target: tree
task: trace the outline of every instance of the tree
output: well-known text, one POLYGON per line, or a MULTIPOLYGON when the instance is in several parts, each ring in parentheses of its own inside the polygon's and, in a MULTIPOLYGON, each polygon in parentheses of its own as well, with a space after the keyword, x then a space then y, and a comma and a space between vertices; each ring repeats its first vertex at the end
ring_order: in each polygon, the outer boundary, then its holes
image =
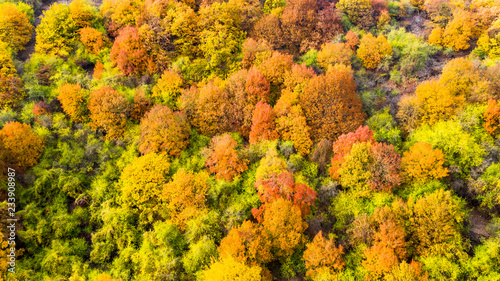
POLYGON ((304 239, 303 232, 308 226, 302 219, 300 208, 289 201, 282 198, 280 198, 267 205, 264 211, 262 224, 263 228, 263 231, 269 235, 267 239, 271 242, 273 256, 280 258, 285 258, 291 255, 298 246, 303 243, 304 239))
POLYGON ((33 132, 30 125, 20 123, 15 121, 11 121, 4 125, 4 126, 0 131, 0 163, 5 164, 4 168, 1 173, 5 173, 8 167, 12 168, 21 173, 37 163, 44 149, 44 139, 33 132))
POLYGON ((343 43, 328 43, 323 45, 321 49, 318 53, 317 62, 318 60, 318 65, 325 69, 336 64, 343 64, 347 66, 351 65, 352 50, 343 43))
POLYGON ((170 108, 175 109, 177 100, 181 93, 183 84, 184 82, 181 76, 174 72, 169 70, 165 70, 161 77, 153 88, 152 91, 152 97, 155 102, 158 103, 169 106, 170 108))
POLYGON ((256 183, 265 181, 288 170, 288 167, 286 163, 283 159, 279 157, 278 153, 275 148, 270 148, 266 153, 265 157, 260 160, 260 164, 256 171, 255 176, 256 183))
POLYGON ((374 143, 375 141, 373 137, 373 131, 370 130, 368 126, 360 126, 356 131, 341 135, 333 144, 333 150, 334 156, 331 160, 331 167, 329 171, 330 176, 334 179, 338 179, 339 177, 338 171, 344 162, 346 157, 350 152, 354 144, 358 143, 367 142, 374 143))
POLYGON ((74 22, 77 29, 81 29, 86 27, 90 27, 95 18, 94 12, 94 8, 85 1, 87 0, 73 0, 68 6, 70 13, 70 17, 74 22))
POLYGON ((112 36, 116 36, 118 31, 123 28, 127 26, 136 26, 136 20, 140 19, 142 1, 134 0, 105 0, 100 7, 100 11, 104 18, 108 31, 112 36))
POLYGON ((344 162, 338 172, 340 179, 341 186, 366 194, 370 189, 369 183, 372 177, 372 174, 369 168, 374 162, 372 150, 372 144, 368 142, 363 142, 359 143, 355 143, 352 147, 350 153, 344 158, 344 162))
POLYGON ((310 137, 310 131, 303 111, 299 103, 298 95, 295 93, 288 90, 284 90, 274 109, 277 115, 276 122, 276 130, 282 140, 288 140, 292 141, 296 150, 303 156, 309 154, 312 145, 312 141, 310 137))
POLYGON ((452 17, 452 6, 450 2, 446 0, 424 0, 423 8, 429 15, 432 21, 444 27, 449 21, 452 17))
POLYGON ((355 33, 353 31, 349 30, 345 35, 346 42, 345 43, 345 47, 349 48, 350 49, 354 52, 355 51, 357 46, 359 43, 359 36, 355 33))
POLYGON ((166 11, 166 15, 164 20, 165 26, 170 32, 172 36, 176 51, 182 55, 192 58, 199 57, 201 52, 199 48, 200 42, 200 23, 199 18, 194 9, 198 7, 191 7, 181 2, 175 2, 168 5, 170 8, 166 11))
POLYGON ((412 260, 409 265, 406 261, 402 261, 398 266, 394 266, 390 273, 385 275, 385 280, 390 281, 404 280, 411 281, 425 281, 429 280, 428 273, 422 270, 422 265, 418 262, 412 260))
POLYGON ((150 99, 145 97, 145 95, 144 90, 140 89, 137 89, 135 94, 130 113, 130 117, 136 121, 140 121, 144 116, 152 107, 153 105, 150 99))
POLYGON ((24 98, 25 96, 25 92, 23 88, 23 84, 22 80, 18 77, 14 75, 5 76, 0 73, 0 107, 1 109, 17 107, 24 98))
POLYGON ((107 40, 105 36, 99 31, 98 30, 91 27, 85 27, 79 30, 80 40, 88 52, 93 54, 97 54, 101 51, 103 50, 107 43, 107 40))
POLYGON ((262 226, 257 225, 247 220, 237 227, 233 227, 229 232, 227 236, 222 239, 219 249, 219 253, 222 258, 233 258, 239 262, 254 265, 264 264, 274 259, 274 258, 271 252, 272 242, 263 230, 262 226))
POLYGON ((400 127, 407 133, 411 133, 417 126, 419 122, 420 118, 420 107, 417 101, 417 97, 414 95, 403 95, 398 103, 399 109, 396 116, 399 122, 400 127))
POLYGON ((36 27, 36 40, 35 51, 39 53, 43 53, 51 55, 59 55, 68 56, 76 43, 77 37, 77 30, 78 28, 74 20, 70 15, 70 8, 63 4, 56 3, 51 5, 49 9, 43 12, 43 17, 40 24, 36 27))
POLYGON ((351 70, 348 67, 339 66, 331 68, 325 75, 316 76, 305 86, 303 94, 299 97, 301 106, 304 111, 307 122, 311 129, 311 139, 316 140, 324 138, 334 140, 342 134, 353 130, 361 125, 364 121, 364 116, 360 99, 356 95, 356 88, 351 70))
POLYGON ((340 10, 347 15, 349 21, 353 24, 363 28, 364 29, 368 29, 374 25, 373 10, 372 5, 370 0, 341 0, 337 3, 336 8, 340 10))
POLYGON ((345 267, 345 263, 342 257, 344 253, 344 249, 340 244, 337 248, 332 238, 328 240, 324 238, 321 231, 319 231, 314 238, 312 242, 307 244, 303 257, 307 269, 306 276, 314 279, 319 273, 327 272, 333 274, 341 271, 345 267))
POLYGON ((107 86, 103 86, 93 91, 90 95, 90 99, 88 104, 88 108, 90 112, 90 117, 92 121, 91 125, 94 130, 103 129, 106 133, 106 139, 117 139, 121 137, 125 131, 127 118, 129 110, 129 105, 127 99, 118 92, 112 88, 107 86))
POLYGON ((139 34, 139 30, 135 27, 127 26, 119 31, 118 37, 116 38, 112 47, 110 57, 114 64, 118 66, 121 71, 126 75, 135 74, 140 74, 146 71, 148 62, 147 54, 143 44, 143 41, 139 34))
POLYGON ((312 41, 312 36, 318 22, 318 18, 317 11, 318 9, 316 0, 292 0, 287 2, 281 17, 281 24, 284 35, 285 43, 290 50, 295 53, 302 52, 309 49, 309 46, 304 46, 308 41, 312 41))
POLYGON ((141 133, 139 141, 139 151, 143 154, 154 152, 158 153, 163 152, 167 153, 170 156, 179 156, 182 150, 188 146, 191 129, 184 114, 180 112, 173 112, 168 106, 156 105, 149 111, 141 121, 140 126, 141 133))
POLYGON ((241 10, 245 2, 238 2, 234 0, 227 2, 215 2, 210 5, 202 6, 199 12, 200 18, 202 22, 200 23, 203 28, 200 34, 200 47, 206 60, 208 61, 208 67, 211 72, 217 75, 226 76, 231 72, 237 69, 237 64, 236 57, 241 50, 241 46, 245 38, 245 32, 240 28, 241 20, 241 10))
POLYGON ((446 191, 439 189, 433 193, 429 194, 422 198, 418 199, 411 197, 408 202, 409 216, 411 224, 412 235, 410 241, 415 249, 417 255, 436 254, 443 254, 448 253, 452 250, 463 250, 461 235, 462 224, 467 217, 467 215, 463 208, 463 204, 459 199, 452 195, 450 191, 446 191))
POLYGON ((8 2, 0 4, 0 41, 7 43, 9 47, 16 52, 20 50, 23 50, 25 45, 30 41, 33 28, 30 22, 27 15, 22 11, 15 4, 8 2))
POLYGON ((176 172, 171 181, 163 186, 162 197, 166 204, 166 208, 170 219, 181 231, 185 230, 187 221, 198 216, 207 211, 207 208, 205 204, 207 192, 210 187, 208 184, 209 175, 205 172, 195 173, 182 168, 176 172))
POLYGON ((64 83, 59 89, 58 100, 59 100, 64 111, 70 118, 73 122, 80 122, 84 121, 87 112, 87 108, 86 103, 87 97, 84 90, 81 88, 80 84, 76 84, 64 83))
POLYGON ((498 28, 500 28, 500 18, 497 18, 491 25, 479 38, 477 42, 478 47, 474 50, 482 57, 487 56, 491 59, 496 59, 500 58, 500 33, 497 32, 498 28))
POLYGON ((157 214, 161 210, 160 205, 162 201, 162 192, 163 186, 169 178, 170 164, 167 156, 163 154, 151 153, 137 158, 132 162, 126 166, 120 178, 120 183, 122 194, 122 198, 126 205, 136 207, 141 211, 141 218, 147 222, 152 222, 157 214))
POLYGON ((439 27, 432 31, 432 35, 429 39, 429 43, 436 44, 443 46, 452 48, 456 51, 465 50, 470 47, 469 41, 478 37, 476 35, 478 32, 477 27, 477 23, 472 13, 461 9, 456 9, 453 16, 453 20, 447 24, 445 29, 443 30, 439 27))
POLYGON ((243 281, 262 281, 261 274, 262 268, 256 265, 254 266, 248 266, 241 262, 239 262, 233 258, 229 256, 218 261, 214 261, 206 270, 202 271, 202 281, 222 281, 226 280, 243 281))
POLYGON ((293 65, 293 56, 283 54, 278 51, 273 52, 271 57, 267 58, 267 59, 257 66, 270 84, 270 97, 271 101, 276 100, 279 93, 283 85, 285 78, 285 74, 290 71, 293 65))
POLYGON ((250 103, 256 104, 258 101, 267 102, 269 101, 270 89, 270 85, 264 75, 262 75, 258 68, 252 67, 248 72, 246 79, 245 86, 245 90, 248 96, 247 97, 250 103))
POLYGON ((389 57, 393 55, 392 47, 387 40, 382 34, 375 38, 371 33, 368 33, 361 38, 359 47, 357 51, 357 55, 361 60, 363 62, 363 66, 369 69, 373 69, 381 62, 384 57, 389 57))
POLYGON ((498 105, 496 100, 489 100, 488 102, 488 106, 485 111, 484 114, 484 121, 485 119, 484 125, 483 125, 486 131, 493 136, 497 137, 500 133, 500 106, 498 105))
POLYGON ((216 174, 216 178, 231 181, 238 175, 248 169, 247 165, 248 161, 241 156, 236 149, 237 145, 236 141, 228 133, 223 135, 212 138, 210 146, 207 152, 208 158, 205 165, 209 168, 210 172, 216 174))
POLYGON ((443 84, 436 80, 430 80, 421 83, 416 90, 417 102, 419 105, 420 120, 424 123, 433 124, 441 120, 445 120, 453 116, 458 108, 461 108, 464 102, 463 96, 453 96, 448 89, 443 84))
POLYGON ((373 159, 374 163, 370 168, 370 172, 372 173, 372 177, 369 183, 370 187, 374 190, 380 191, 381 190, 390 191, 400 185, 401 179, 399 173, 401 157, 395 150, 392 144, 379 143, 375 143, 372 147, 373 155, 373 159))
POLYGON ((284 172, 280 174, 273 174, 266 180, 259 180, 254 183, 260 197, 260 201, 264 204, 258 209, 253 209, 252 212, 253 216, 260 222, 263 220, 262 215, 269 203, 281 198, 291 201, 294 205, 299 207, 303 218, 306 217, 310 211, 310 207, 314 204, 317 194, 313 189, 302 183, 296 183, 293 177, 293 173, 289 172, 284 172))
POLYGON ((454 167, 459 169, 460 175, 464 176, 468 174, 470 168, 480 165, 482 162, 486 152, 477 142, 474 136, 463 130, 463 128, 455 121, 440 121, 431 127, 427 126, 423 126, 414 132, 411 136, 410 144, 414 143, 418 141, 423 142, 427 142, 435 148, 441 149, 446 160, 445 165, 454 167))
POLYGON ((261 101, 259 101, 255 107, 253 114, 252 121, 252 125, 249 137, 249 141, 251 144, 256 143, 263 140, 273 140, 278 138, 275 128, 275 114, 271 106, 261 101))
POLYGON ((401 162, 401 166, 406 182, 413 182, 417 181, 426 182, 434 180, 438 180, 448 175, 448 169, 443 167, 445 161, 443 152, 439 149, 435 149, 429 144, 425 142, 416 142, 410 149, 409 151, 404 152, 401 162))

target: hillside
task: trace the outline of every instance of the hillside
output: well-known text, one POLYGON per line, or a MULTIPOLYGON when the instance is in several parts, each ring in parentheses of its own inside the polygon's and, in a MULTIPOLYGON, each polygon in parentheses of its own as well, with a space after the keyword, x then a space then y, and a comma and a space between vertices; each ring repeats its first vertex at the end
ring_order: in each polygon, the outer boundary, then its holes
POLYGON ((500 280, 500 0, 203 0, 114 0, 32 1, 0 0, 0 229, 0 280, 138 281, 175 280, 199 281, 342 280, 500 280))

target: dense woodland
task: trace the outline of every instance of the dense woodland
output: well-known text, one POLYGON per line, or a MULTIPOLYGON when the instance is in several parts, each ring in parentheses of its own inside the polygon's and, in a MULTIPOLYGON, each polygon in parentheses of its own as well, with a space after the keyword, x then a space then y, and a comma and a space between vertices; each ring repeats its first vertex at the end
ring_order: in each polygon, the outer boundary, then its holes
POLYGON ((0 260, 1 280, 79 281, 156 280, 250 281, 265 280, 500 280, 500 0, 485 0, 185 0, 105 0, 101 3, 82 0, 59 2, 0 0, 0 206, 0 260), (17 273, 7 273, 7 167, 16 169, 17 273))

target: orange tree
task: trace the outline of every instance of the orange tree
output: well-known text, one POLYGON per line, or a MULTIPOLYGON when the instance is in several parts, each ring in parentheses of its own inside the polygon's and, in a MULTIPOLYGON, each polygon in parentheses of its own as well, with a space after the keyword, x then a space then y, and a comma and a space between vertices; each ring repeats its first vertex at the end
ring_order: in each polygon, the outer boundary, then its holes
POLYGON ((494 136, 498 136, 500 133, 500 107, 497 102, 496 100, 489 100, 488 102, 488 106, 485 111, 484 114, 484 121, 485 119, 484 127, 488 133, 494 136))
POLYGON ((86 113, 87 109, 86 104, 86 95, 84 91, 79 84, 75 84, 65 83, 58 89, 59 93, 58 98, 65 113, 69 116, 72 121, 78 122, 82 122, 85 118, 86 113))
POLYGON ((453 116, 458 108, 462 106, 464 102, 464 98, 461 96, 455 96, 451 94, 447 87, 437 80, 430 80, 422 83, 416 89, 417 102, 419 107, 420 119, 422 123, 433 124, 441 120, 445 120, 453 116))
POLYGON ((249 142, 253 144, 263 140, 272 140, 278 138, 275 127, 275 114, 271 106, 266 103, 259 101, 256 105, 253 113, 251 130, 249 136, 249 142))
POLYGON ((143 44, 143 41, 139 34, 139 30, 134 27, 128 26, 120 30, 118 37, 116 38, 112 47, 110 57, 114 64, 118 66, 121 71, 126 75, 135 74, 140 74, 146 71, 148 62, 146 50, 143 44))
POLYGON ((143 118, 140 123, 140 129, 139 150, 143 155, 152 152, 164 152, 171 156, 179 156, 182 150, 188 146, 191 128, 184 114, 180 112, 173 112, 168 106, 156 105, 143 118))
POLYGON ((90 99, 88 103, 88 108, 90 112, 90 117, 92 121, 91 125, 94 130, 101 129, 105 131, 107 139, 117 139, 121 137, 125 131, 129 108, 128 100, 118 92, 112 88, 107 86, 103 86, 95 90, 90 95, 90 99))
POLYGON ((237 142, 228 133, 221 136, 217 136, 213 138, 207 152, 208 156, 206 163, 206 165, 212 173, 216 173, 216 178, 231 181, 238 175, 247 170, 247 160, 242 158, 236 149, 237 147, 237 142))
POLYGON ((94 28, 90 27, 85 27, 79 30, 80 40, 88 52, 93 54, 97 54, 102 50, 103 50, 107 42, 107 39, 101 32, 94 28))
POLYGON ((357 51, 357 55, 361 60, 363 62, 363 66, 369 69, 373 69, 381 62, 384 57, 388 57, 392 56, 393 52, 391 46, 385 37, 381 33, 378 37, 374 37, 371 33, 368 33, 361 38, 359 47, 357 51))
POLYGON ((356 95, 356 87, 352 73, 350 68, 343 66, 337 66, 328 70, 326 74, 314 77, 304 88, 304 92, 300 97, 300 105, 304 111, 307 122, 311 130, 311 139, 316 140, 324 138, 334 140, 342 134, 352 131, 360 126, 364 121, 365 116, 362 110, 361 100, 356 95))
POLYGON ((334 274, 340 271, 346 266, 342 256, 344 253, 344 249, 340 244, 337 248, 332 238, 328 239, 323 238, 322 231, 319 231, 314 238, 312 242, 307 244, 307 248, 305 251, 303 256, 307 270, 306 275, 307 276, 314 279, 319 274, 326 272, 334 274))

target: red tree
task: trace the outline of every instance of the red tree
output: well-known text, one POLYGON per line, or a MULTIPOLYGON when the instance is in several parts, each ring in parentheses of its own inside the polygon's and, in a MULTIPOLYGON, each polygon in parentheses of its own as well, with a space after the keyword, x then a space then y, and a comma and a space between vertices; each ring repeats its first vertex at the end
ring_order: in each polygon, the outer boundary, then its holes
POLYGON ((139 34, 139 30, 135 27, 127 26, 120 31, 118 36, 115 41, 111 50, 110 58, 120 69, 126 75, 143 73, 146 70, 148 62, 144 46, 139 34))
POLYGON ((271 140, 279 138, 275 129, 275 114, 272 108, 269 104, 259 101, 255 107, 253 112, 252 123, 251 131, 249 137, 249 142, 253 144, 263 140, 271 140))

